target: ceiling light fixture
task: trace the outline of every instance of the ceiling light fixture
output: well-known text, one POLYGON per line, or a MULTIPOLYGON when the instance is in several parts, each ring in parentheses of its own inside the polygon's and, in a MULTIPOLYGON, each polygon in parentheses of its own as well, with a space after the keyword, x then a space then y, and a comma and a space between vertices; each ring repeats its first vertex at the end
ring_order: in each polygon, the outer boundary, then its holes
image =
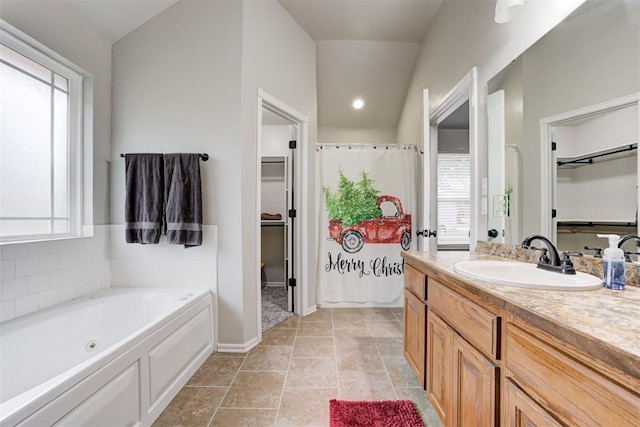
POLYGON ((361 109, 364 107, 365 103, 364 99, 360 97, 356 97, 352 102, 352 107, 357 110, 361 109))
POLYGON ((497 0, 496 3, 495 14, 494 18, 495 22, 500 24, 509 22, 519 14, 521 13, 524 7, 524 0, 497 0))

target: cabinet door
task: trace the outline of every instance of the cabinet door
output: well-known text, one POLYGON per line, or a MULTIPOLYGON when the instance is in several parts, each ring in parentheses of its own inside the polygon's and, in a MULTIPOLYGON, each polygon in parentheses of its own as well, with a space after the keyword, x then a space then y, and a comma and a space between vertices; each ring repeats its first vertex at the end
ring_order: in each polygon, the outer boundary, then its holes
POLYGON ((430 310, 428 309, 427 321, 427 395, 444 426, 452 426, 452 421, 451 417, 452 411, 453 392, 452 369, 453 341, 454 331, 446 323, 430 310))
POLYGON ((425 345, 426 335, 426 306, 422 301, 407 289, 405 287, 404 294, 404 326, 403 349, 405 358, 416 376, 419 383, 425 388, 425 359, 426 349, 425 345))
POLYGON ((536 397, 536 401, 562 423, 570 425, 591 426, 640 427, 640 393, 634 378, 617 376, 615 368, 605 367, 595 358, 590 365, 588 359, 576 352, 575 356, 571 354, 574 350, 568 345, 543 332, 525 325, 520 325, 509 322, 507 326, 505 345, 505 366, 509 373, 509 377, 515 378, 519 387, 530 395, 536 397))
POLYGON ((499 372, 496 366, 462 338, 457 333, 454 337, 454 369, 453 376, 454 380, 453 389, 455 408, 452 414, 453 418, 453 425, 460 426, 496 426, 497 398, 496 394, 499 372))
POLYGON ((506 384, 504 408, 504 417, 505 425, 509 427, 562 427, 557 421, 514 384, 510 380, 506 380, 506 384))

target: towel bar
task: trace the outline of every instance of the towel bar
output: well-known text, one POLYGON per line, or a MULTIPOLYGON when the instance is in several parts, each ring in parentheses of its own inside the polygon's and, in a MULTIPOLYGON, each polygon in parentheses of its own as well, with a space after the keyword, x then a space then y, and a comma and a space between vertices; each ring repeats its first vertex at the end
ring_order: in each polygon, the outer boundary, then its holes
MULTIPOLYGON (((206 153, 198 153, 199 158, 203 160, 201 161, 208 161, 209 157, 210 156, 206 153)), ((120 157, 124 158, 125 156, 126 155, 122 153, 121 152, 120 157)))

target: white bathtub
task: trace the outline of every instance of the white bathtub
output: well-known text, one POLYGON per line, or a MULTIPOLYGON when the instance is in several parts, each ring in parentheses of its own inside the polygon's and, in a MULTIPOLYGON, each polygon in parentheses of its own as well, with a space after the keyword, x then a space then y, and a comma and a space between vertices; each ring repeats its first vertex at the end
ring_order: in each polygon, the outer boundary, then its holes
POLYGON ((213 351, 213 307, 211 293, 207 290, 110 288, 88 296, 0 324, 0 426, 48 426, 54 424, 100 426, 151 425, 195 371, 213 351))

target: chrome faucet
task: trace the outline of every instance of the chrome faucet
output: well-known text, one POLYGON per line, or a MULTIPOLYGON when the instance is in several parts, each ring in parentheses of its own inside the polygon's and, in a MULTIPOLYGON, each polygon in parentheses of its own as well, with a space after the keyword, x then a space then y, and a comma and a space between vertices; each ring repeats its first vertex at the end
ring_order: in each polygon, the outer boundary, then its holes
POLYGON ((537 266, 539 268, 564 274, 576 274, 573 264, 569 256, 582 256, 582 253, 576 252, 564 251, 562 260, 561 260, 557 250, 553 243, 548 239, 540 235, 531 235, 523 240, 522 246, 526 248, 537 249, 543 251, 537 266), (544 243, 546 247, 541 249, 530 246, 533 241, 538 240, 544 243))
MULTIPOLYGON (((636 247, 640 247, 640 236, 631 234, 630 234, 623 236, 618 242, 618 248, 622 248, 623 243, 624 243, 629 240, 635 240, 636 242, 636 247)), ((630 262, 632 262, 631 255, 640 255, 640 253, 638 252, 632 252, 624 251, 625 259, 625 261, 630 262)))

